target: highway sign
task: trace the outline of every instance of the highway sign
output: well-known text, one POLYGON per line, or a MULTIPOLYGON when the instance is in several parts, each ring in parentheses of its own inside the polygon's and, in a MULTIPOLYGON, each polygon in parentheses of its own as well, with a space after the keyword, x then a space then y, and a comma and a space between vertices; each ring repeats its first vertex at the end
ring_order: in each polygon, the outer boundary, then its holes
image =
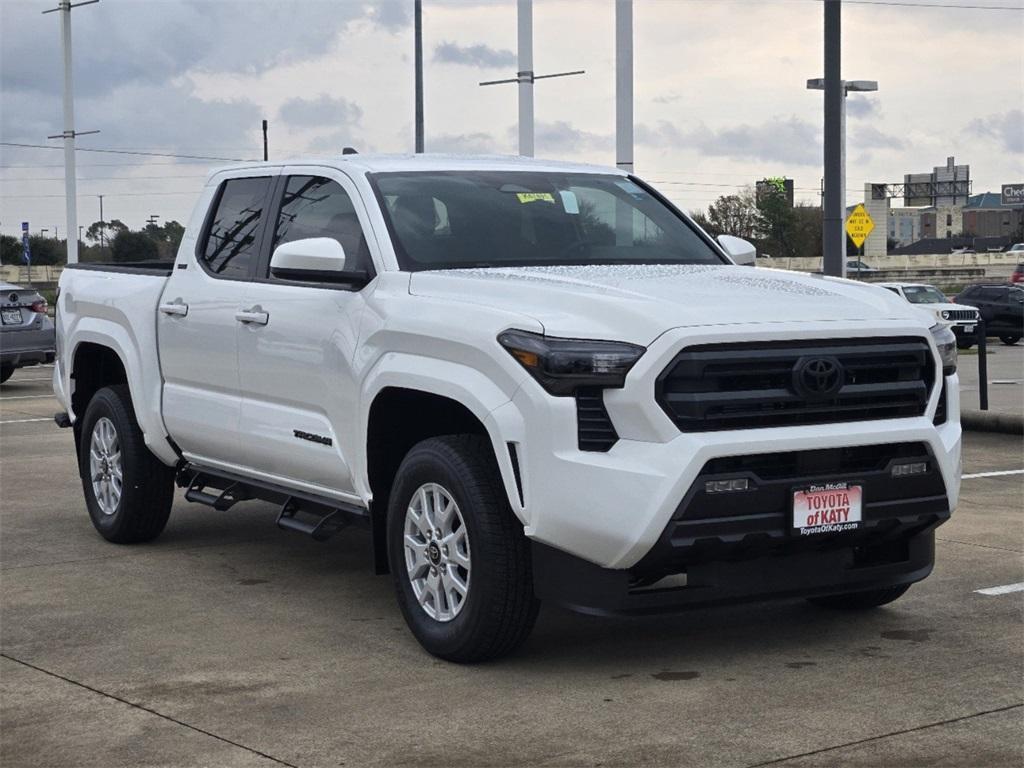
POLYGON ((846 224, 846 232, 857 248, 860 248, 874 228, 874 222, 862 204, 858 204, 851 213, 848 218, 846 224))

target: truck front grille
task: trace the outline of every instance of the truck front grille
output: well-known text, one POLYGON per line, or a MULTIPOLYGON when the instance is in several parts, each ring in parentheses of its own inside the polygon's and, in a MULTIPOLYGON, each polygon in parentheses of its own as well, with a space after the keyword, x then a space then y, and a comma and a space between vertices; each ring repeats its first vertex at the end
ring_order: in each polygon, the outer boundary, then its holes
POLYGON ((949 320, 960 321, 973 320, 977 319, 978 313, 974 310, 949 310, 946 312, 949 320))
POLYGON ((684 433, 829 423, 923 416, 935 377, 934 363, 926 340, 918 337, 846 339, 699 345, 682 350, 659 377, 655 394, 661 407, 684 433))

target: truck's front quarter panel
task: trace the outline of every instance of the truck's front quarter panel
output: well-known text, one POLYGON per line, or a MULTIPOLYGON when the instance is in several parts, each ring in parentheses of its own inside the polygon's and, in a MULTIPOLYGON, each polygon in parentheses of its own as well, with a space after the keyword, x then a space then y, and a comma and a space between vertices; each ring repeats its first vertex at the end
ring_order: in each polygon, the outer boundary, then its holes
MULTIPOLYGON (((770 455, 793 456, 831 450, 837 458, 834 473, 838 479, 859 474, 843 468, 844 455, 873 450, 869 446, 924 446, 934 482, 943 486, 937 497, 919 507, 940 509, 944 520, 956 505, 961 467, 958 380, 955 373, 943 379, 935 347, 927 330, 906 322, 886 321, 868 324, 765 324, 747 327, 722 325, 670 330, 654 341, 629 375, 623 389, 604 391, 604 404, 619 438, 606 453, 578 449, 576 404, 572 397, 552 397, 530 379, 516 392, 511 405, 494 413, 495 419, 514 407, 525 434, 515 437, 521 441, 527 532, 533 539, 605 568, 630 569, 641 563, 660 542, 710 461, 770 455), (819 423, 753 428, 682 431, 657 401, 658 379, 684 349, 710 345, 790 342, 794 341, 918 338, 927 347, 936 372, 923 413, 910 417, 857 420, 829 420, 819 423), (937 424, 936 411, 944 407, 945 418, 937 424)), ((865 509, 888 515, 897 507, 890 496, 902 494, 899 482, 885 482, 888 465, 875 472, 865 491, 865 509)), ((750 514, 776 514, 769 526, 771 537, 792 537, 787 520, 791 510, 757 508, 756 493, 736 496, 737 516, 749 505, 750 514)), ((795 485, 817 475, 806 472, 793 480, 795 485)), ((913 481, 906 480, 907 502, 911 503, 913 481)), ((782 497, 776 488, 774 505, 782 497)))

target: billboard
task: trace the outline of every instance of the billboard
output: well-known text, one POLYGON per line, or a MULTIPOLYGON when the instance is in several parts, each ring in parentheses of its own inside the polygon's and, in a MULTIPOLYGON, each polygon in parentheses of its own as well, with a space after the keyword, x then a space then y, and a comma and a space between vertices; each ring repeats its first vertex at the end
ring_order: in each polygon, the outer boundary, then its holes
POLYGON ((1016 184, 1003 184, 1001 187, 1001 204, 1008 206, 1024 206, 1024 183, 1016 184))

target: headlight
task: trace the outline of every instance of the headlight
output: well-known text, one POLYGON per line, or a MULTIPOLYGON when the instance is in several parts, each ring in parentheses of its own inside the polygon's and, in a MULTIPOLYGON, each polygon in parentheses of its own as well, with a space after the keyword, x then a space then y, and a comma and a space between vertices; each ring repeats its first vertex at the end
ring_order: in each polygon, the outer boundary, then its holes
POLYGON ((953 332, 946 326, 939 324, 935 324, 930 330, 934 341, 938 350, 940 358, 942 362, 944 376, 950 375, 956 371, 957 365, 957 353, 956 338, 953 332))
POLYGON ((950 318, 950 313, 948 310, 945 310, 941 311, 941 318, 944 320, 949 320, 950 318))
POLYGON ((619 342, 554 338, 518 330, 509 330, 498 335, 498 341, 531 375, 550 395, 565 396, 573 394, 580 387, 623 388, 627 373, 646 350, 640 346, 619 342))

